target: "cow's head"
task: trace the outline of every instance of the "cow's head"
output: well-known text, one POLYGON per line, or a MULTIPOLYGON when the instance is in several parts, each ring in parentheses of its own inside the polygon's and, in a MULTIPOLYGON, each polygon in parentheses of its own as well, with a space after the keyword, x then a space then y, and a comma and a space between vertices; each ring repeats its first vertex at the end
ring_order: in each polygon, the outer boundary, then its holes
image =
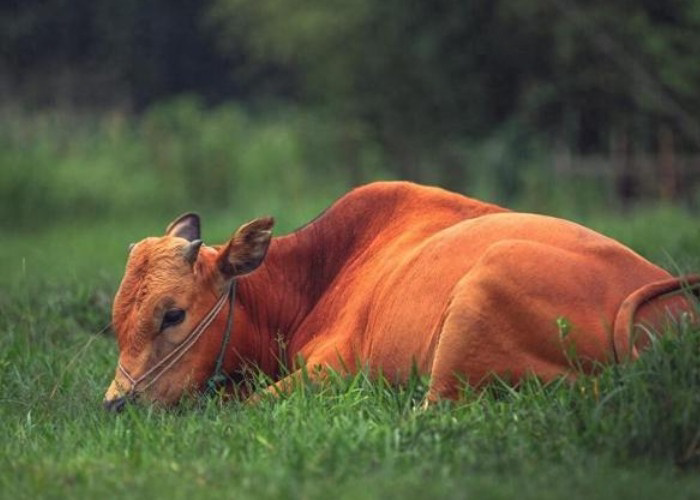
POLYGON ((231 280, 256 269, 265 257, 271 238, 272 218, 256 219, 240 227, 227 244, 220 247, 202 246, 199 217, 195 214, 185 214, 168 225, 164 236, 147 238, 131 246, 124 276, 114 301, 112 324, 116 333, 119 350, 119 359, 116 374, 105 395, 104 404, 106 408, 119 410, 128 399, 135 397, 148 401, 170 404, 176 402, 184 393, 199 389, 212 373, 220 346, 228 306, 223 307, 216 319, 197 341, 169 367, 160 362, 181 345, 227 290, 231 280))

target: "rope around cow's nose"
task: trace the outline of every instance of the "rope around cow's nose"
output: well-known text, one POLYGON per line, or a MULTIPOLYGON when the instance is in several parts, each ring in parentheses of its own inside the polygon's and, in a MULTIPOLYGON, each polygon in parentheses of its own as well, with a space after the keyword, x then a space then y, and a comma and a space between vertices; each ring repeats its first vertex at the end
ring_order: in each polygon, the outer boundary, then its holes
POLYGON ((211 390, 215 390, 217 385, 225 378, 222 368, 226 347, 230 339, 233 323, 236 280, 232 280, 226 292, 220 297, 212 308, 200 321, 183 342, 152 367, 138 377, 133 377, 119 361, 118 369, 127 379, 131 385, 126 395, 132 395, 144 392, 181 359, 197 341, 203 333, 212 323, 228 301, 229 309, 226 326, 221 347, 214 372, 205 385, 211 390), (149 378, 153 377, 139 389, 137 387, 149 378))

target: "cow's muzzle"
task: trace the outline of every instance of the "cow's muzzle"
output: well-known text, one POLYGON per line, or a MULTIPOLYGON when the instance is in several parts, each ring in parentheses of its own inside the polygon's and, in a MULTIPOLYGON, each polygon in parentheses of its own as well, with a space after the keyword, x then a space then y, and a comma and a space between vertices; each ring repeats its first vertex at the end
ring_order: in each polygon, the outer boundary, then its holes
POLYGON ((129 401, 129 399, 126 395, 109 400, 105 399, 103 402, 103 406, 106 411, 117 413, 121 412, 129 401))
POLYGON ((130 390, 128 391, 124 391, 122 386, 115 378, 110 385, 103 399, 103 408, 108 411, 116 413, 121 412, 127 403, 131 403, 137 399, 137 394, 130 390))

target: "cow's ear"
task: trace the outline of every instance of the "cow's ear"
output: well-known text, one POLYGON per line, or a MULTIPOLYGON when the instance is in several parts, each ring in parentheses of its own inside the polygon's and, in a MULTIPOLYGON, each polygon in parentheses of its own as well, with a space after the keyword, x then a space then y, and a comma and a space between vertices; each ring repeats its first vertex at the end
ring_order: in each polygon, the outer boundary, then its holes
POLYGON ((261 217, 253 220, 241 226, 234 234, 226 246, 221 249, 217 261, 218 269, 225 277, 230 278, 249 273, 256 269, 262 262, 267 252, 271 240, 274 221, 273 217, 261 217))
POLYGON ((167 226, 165 234, 167 236, 181 237, 189 241, 200 240, 201 238, 200 223, 200 217, 195 213, 187 213, 182 215, 173 221, 167 226))

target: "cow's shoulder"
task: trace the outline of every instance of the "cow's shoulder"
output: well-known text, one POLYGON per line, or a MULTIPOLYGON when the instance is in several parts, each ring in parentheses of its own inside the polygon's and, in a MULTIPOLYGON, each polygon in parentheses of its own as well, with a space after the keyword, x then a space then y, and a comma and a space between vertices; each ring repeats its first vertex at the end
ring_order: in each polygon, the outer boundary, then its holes
POLYGON ((368 202, 380 205, 397 206, 408 210, 433 209, 459 212, 463 213, 467 212, 471 215, 479 215, 485 213, 503 212, 507 210, 499 206, 469 197, 437 187, 422 185, 406 181, 377 181, 356 188, 341 198, 338 202, 368 202))
POLYGON ((507 209, 437 187, 425 186, 406 181, 380 181, 357 187, 339 199, 323 214, 322 218, 343 221, 346 227, 353 229, 367 228, 372 231, 380 231, 390 229, 428 231, 444 228, 463 220, 474 218, 493 213, 507 212, 507 209))

